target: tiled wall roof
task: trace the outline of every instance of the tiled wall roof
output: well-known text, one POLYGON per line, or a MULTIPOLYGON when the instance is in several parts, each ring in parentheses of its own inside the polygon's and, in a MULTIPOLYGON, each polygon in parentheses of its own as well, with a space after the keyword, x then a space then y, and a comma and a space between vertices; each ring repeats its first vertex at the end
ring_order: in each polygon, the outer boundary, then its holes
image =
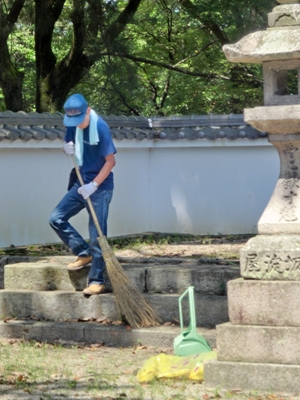
MULTIPOLYGON (((119 140, 147 140, 159 139, 178 140, 183 139, 192 140, 205 138, 211 140, 222 138, 233 140, 241 138, 255 139, 266 137, 266 133, 258 131, 245 123, 243 118, 243 114, 231 114, 227 115, 202 115, 159 117, 153 117, 149 118, 141 117, 111 116, 101 116, 109 125, 114 139, 119 140)), ((0 113, 0 140, 9 140, 11 141, 19 139, 24 141, 33 140, 41 140, 45 139, 52 140, 64 138, 65 130, 63 123, 63 114, 59 113, 31 113, 6 111, 0 113)))

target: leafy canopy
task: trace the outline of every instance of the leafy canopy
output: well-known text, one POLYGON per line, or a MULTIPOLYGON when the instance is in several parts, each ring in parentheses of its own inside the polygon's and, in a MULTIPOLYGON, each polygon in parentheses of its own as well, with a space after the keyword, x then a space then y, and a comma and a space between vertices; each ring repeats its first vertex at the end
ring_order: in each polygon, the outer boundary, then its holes
POLYGON ((126 0, 88 0, 31 0, 0 1, 0 108, 4 109, 32 111, 62 111, 63 102, 71 93, 80 92, 86 96, 91 105, 103 114, 146 115, 173 115, 219 113, 241 113, 243 108, 263 104, 262 83, 261 65, 233 64, 227 61, 222 50, 224 44, 236 41, 250 32, 267 27, 267 12, 271 11, 276 2, 269 0, 126 0))

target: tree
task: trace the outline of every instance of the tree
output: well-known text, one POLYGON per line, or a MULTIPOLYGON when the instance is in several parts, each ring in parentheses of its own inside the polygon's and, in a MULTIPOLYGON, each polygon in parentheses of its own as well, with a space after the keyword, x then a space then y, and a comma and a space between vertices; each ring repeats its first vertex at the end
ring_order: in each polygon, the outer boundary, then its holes
MULTIPOLYGON (((35 0, 35 28, 34 37, 35 41, 36 77, 36 108, 37 112, 60 110, 68 94, 85 75, 97 60, 108 53, 107 48, 112 45, 131 19, 138 7, 141 0, 129 0, 124 8, 120 11, 110 2, 74 0, 70 2, 65 0, 35 0), (73 37, 63 58, 59 60, 53 50, 53 40, 56 33, 56 24, 62 13, 64 6, 69 14, 69 25, 72 24, 73 37)), ((16 0, 9 2, 1 0, 1 11, 0 15, 1 21, 0 43, 1 47, 1 79, 0 83, 4 94, 6 107, 14 111, 22 109, 22 85, 23 73, 18 70, 16 65, 12 64, 11 57, 8 50, 7 41, 9 35, 16 26, 17 20, 23 10, 25 0, 16 0), (13 94, 9 93, 13 90, 13 94)), ((67 29, 61 27, 60 33, 68 35, 68 24, 66 23, 67 29)), ((64 45, 69 44, 65 40, 64 45)))
POLYGON ((270 11, 273 0, 222 0, 122 0, 37 0, 33 1, 19 0, 0 0, 0 83, 5 101, 5 107, 13 111, 34 109, 39 112, 61 110, 66 97, 73 91, 82 91, 92 104, 106 113, 118 113, 138 115, 207 112, 239 112, 243 107, 246 99, 255 102, 262 99, 262 81, 260 68, 256 66, 234 65, 227 62, 222 51, 222 44, 237 40, 251 30, 266 28, 266 11, 270 11))
POLYGON ((19 71, 13 63, 10 54, 8 44, 9 44, 8 39, 14 28, 24 4, 26 0, 17 0, 13 2, 10 8, 8 2, 1 0, 0 19, 0 84, 4 95, 6 108, 10 110, 21 110, 23 106, 22 99, 22 85, 24 74, 23 72, 19 71))
MULTIPOLYGON (((266 13, 255 11, 258 5, 249 1, 242 4, 245 8, 243 16, 238 10, 236 1, 217 1, 201 2, 201 6, 185 2, 184 5, 176 0, 161 0, 154 3, 145 1, 141 4, 130 25, 124 31, 119 39, 125 44, 123 53, 117 53, 95 65, 92 69, 97 69, 96 75, 105 76, 109 70, 109 77, 101 82, 101 92, 108 94, 100 99, 98 106, 117 114, 151 115, 156 114, 166 115, 175 114, 241 112, 245 106, 257 105, 263 101, 262 90, 262 75, 261 66, 238 65, 227 62, 222 51, 222 45, 232 39, 236 40, 256 27, 264 29, 266 25, 266 13), (109 96, 114 98, 109 102, 109 96)), ((264 9, 270 8, 270 2, 260 3, 264 9)), ((89 83, 84 79, 84 85, 89 83)))

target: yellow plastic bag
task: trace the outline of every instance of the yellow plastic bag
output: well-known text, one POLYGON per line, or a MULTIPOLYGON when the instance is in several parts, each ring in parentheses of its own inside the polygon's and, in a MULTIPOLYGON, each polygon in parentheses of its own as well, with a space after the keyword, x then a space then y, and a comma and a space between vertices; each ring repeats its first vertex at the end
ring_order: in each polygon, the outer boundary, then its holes
POLYGON ((165 378, 184 377, 192 380, 203 381, 203 362, 207 360, 214 359, 217 357, 217 353, 214 351, 184 357, 171 355, 161 354, 152 357, 145 362, 142 368, 137 375, 138 382, 145 382, 153 380, 155 378, 165 378))

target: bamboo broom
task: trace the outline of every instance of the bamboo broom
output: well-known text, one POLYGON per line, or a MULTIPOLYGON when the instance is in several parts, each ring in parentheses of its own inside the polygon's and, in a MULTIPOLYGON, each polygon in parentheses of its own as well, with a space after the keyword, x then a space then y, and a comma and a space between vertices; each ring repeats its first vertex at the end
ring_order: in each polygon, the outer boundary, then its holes
MULTIPOLYGON (((109 245, 107 239, 103 234, 101 229, 91 200, 88 197, 87 202, 94 222, 99 236, 98 240, 106 266, 109 278, 111 282, 117 308, 121 315, 123 315, 132 328, 140 328, 144 327, 157 326, 161 323, 161 319, 157 312, 153 310, 149 303, 145 299, 144 297, 130 281, 109 245)), ((73 154, 72 157, 78 179, 81 185, 85 185, 73 154)))

